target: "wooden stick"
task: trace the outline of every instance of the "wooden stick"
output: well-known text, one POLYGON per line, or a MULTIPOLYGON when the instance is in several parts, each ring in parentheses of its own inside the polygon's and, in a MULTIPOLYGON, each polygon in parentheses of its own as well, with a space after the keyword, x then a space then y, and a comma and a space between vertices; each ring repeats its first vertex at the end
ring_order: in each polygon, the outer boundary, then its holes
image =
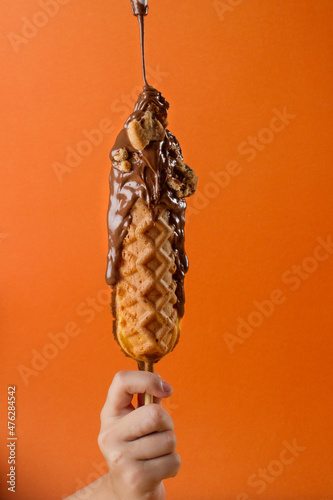
MULTIPOLYGON (((154 373, 154 363, 152 362, 145 362, 144 365, 144 371, 154 373)), ((153 395, 151 395, 147 393, 145 393, 145 405, 147 405, 153 403, 153 395)))

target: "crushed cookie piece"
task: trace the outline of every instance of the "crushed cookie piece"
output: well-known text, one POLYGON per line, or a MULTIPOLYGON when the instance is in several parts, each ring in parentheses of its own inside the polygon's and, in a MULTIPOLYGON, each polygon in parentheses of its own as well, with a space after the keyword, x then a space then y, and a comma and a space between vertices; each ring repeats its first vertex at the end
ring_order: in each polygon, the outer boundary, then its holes
POLYGON ((186 164, 179 158, 177 158, 175 168, 172 176, 167 179, 167 184, 169 188, 173 190, 178 198, 186 197, 190 196, 194 194, 197 186, 198 178, 194 171, 186 164))
POLYGON ((137 150, 142 150, 152 141, 159 141, 164 138, 165 132, 163 125, 157 119, 153 117, 151 111, 146 111, 140 121, 135 119, 130 122, 127 127, 127 133, 130 141, 133 147, 137 150))
POLYGON ((123 161, 128 159, 128 151, 125 149, 127 148, 120 148, 118 151, 117 150, 113 156, 114 161, 119 162, 123 161))
POLYGON ((130 172, 132 170, 132 166, 130 162, 126 160, 121 162, 120 162, 118 166, 119 169, 126 172, 130 172))

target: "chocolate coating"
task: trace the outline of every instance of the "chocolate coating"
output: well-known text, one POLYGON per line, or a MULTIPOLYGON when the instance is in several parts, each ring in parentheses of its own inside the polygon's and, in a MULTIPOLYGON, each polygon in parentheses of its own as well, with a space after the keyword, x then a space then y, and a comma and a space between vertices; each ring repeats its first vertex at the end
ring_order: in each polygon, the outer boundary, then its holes
POLYGON ((131 222, 131 209, 138 198, 142 199, 151 210, 152 218, 156 220, 161 210, 167 208, 170 214, 169 221, 174 230, 173 249, 175 253, 176 270, 174 277, 177 284, 176 294, 178 301, 176 306, 180 317, 184 315, 184 278, 188 268, 188 261, 184 246, 184 233, 186 202, 183 198, 178 198, 173 190, 168 187, 167 180, 174 177, 177 161, 183 157, 179 143, 173 134, 167 128, 161 141, 152 141, 141 151, 136 150, 129 141, 127 130, 128 123, 135 119, 139 121, 147 110, 151 111, 155 118, 162 123, 166 123, 169 104, 157 90, 151 87, 144 87, 143 92, 140 94, 134 110, 118 136, 110 154, 112 165, 110 176, 110 197, 108 213, 108 227, 109 247, 106 280, 110 286, 114 286, 119 278, 118 270, 122 251, 122 243, 131 222), (127 152, 131 168, 129 172, 121 170, 114 158, 123 147, 127 152))

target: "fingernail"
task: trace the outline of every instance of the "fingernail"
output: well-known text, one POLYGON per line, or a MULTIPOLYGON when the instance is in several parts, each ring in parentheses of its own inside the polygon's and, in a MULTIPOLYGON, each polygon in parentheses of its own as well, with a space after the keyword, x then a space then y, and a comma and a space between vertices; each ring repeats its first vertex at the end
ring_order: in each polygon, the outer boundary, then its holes
POLYGON ((162 388, 164 392, 171 392, 173 390, 171 384, 170 386, 167 382, 163 381, 162 382, 162 388))

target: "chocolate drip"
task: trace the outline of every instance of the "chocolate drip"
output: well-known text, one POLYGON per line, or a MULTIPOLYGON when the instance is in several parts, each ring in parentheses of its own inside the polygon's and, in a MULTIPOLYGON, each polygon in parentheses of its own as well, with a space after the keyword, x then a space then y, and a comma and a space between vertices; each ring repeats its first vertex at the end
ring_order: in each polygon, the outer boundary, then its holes
POLYGON ((147 78, 146 75, 145 54, 145 46, 144 42, 145 36, 145 25, 144 16, 140 15, 139 14, 138 18, 140 30, 140 37, 141 53, 142 69, 143 81, 144 85, 148 86, 147 78))
POLYGON ((160 141, 153 141, 142 151, 135 150, 128 139, 127 130, 128 123, 134 119, 140 120, 147 110, 151 110, 155 117, 166 126, 168 103, 156 89, 145 86, 137 101, 134 111, 119 134, 109 156, 113 164, 110 175, 110 198, 108 216, 108 227, 109 243, 108 262, 106 276, 107 283, 113 287, 119 279, 118 271, 122 252, 122 243, 131 222, 131 210, 138 198, 142 199, 151 210, 152 220, 156 220, 162 210, 166 208, 169 212, 169 223, 174 228, 173 248, 175 255, 176 270, 174 276, 177 286, 176 293, 178 301, 176 305, 180 318, 184 313, 184 278, 188 268, 188 262, 184 247, 184 233, 186 202, 183 198, 178 198, 174 192, 168 187, 167 180, 173 176, 177 158, 182 158, 181 149, 176 137, 166 128, 164 138, 160 141), (128 155, 128 160, 131 164, 131 171, 127 172, 120 170, 113 158, 121 148, 126 148, 128 155))
POLYGON ((146 74, 145 55, 145 22, 144 18, 148 13, 148 5, 144 5, 144 3, 137 0, 131 0, 132 9, 134 15, 138 17, 139 26, 140 30, 140 37, 141 55, 142 67, 143 81, 145 86, 149 86, 148 85, 146 74))

